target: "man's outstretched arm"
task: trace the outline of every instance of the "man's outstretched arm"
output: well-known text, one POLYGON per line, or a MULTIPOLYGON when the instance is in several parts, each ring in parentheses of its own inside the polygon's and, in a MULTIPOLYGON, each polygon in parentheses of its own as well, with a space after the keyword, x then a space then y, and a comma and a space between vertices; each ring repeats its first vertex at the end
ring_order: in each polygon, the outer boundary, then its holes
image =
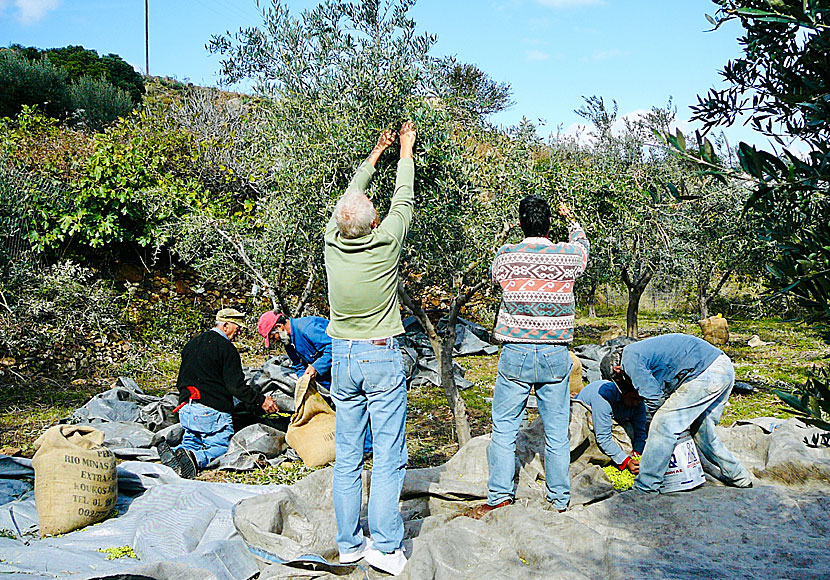
MULTIPOLYGON (((375 172, 375 167, 377 162, 384 151, 394 142, 396 135, 395 131, 388 129, 380 135, 377 143, 368 156, 361 164, 347 187, 346 192, 357 190, 364 194, 375 172)), ((333 212, 326 229, 336 229, 336 221, 333 212)))
POLYGON ((387 216, 382 222, 380 227, 392 235, 401 245, 406 236, 412 219, 414 207, 414 165, 412 157, 414 144, 416 139, 416 131, 412 121, 408 121, 401 127, 400 136, 400 159, 398 164, 395 190, 387 216))

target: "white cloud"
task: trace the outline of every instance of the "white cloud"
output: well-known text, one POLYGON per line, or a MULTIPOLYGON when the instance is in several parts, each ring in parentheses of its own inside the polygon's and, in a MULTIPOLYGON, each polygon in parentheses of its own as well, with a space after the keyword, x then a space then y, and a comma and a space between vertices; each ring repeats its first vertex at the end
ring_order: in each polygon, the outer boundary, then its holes
MULTIPOLYGON (((595 142, 595 137, 593 133, 593 127, 584 123, 573 123, 562 131, 561 135, 567 138, 571 138, 582 144, 591 144, 595 142)), ((621 135, 625 128, 626 122, 634 122, 651 112, 645 109, 637 109, 618 116, 612 125, 611 130, 614 135, 621 135)), ((678 128, 687 136, 694 134, 694 130, 687 121, 680 119, 675 119, 670 128, 673 133, 678 128)))
MULTIPOLYGON (((56 9, 60 6, 62 0, 14 0, 14 4, 18 10, 18 18, 22 24, 26 25, 34 23, 42 19, 50 12, 56 9)), ((5 4, 5 0, 0 0, 5 4)), ((4 4, 0 4, 1 9, 4 4)))
POLYGON ((544 61, 549 60, 550 54, 540 50, 530 50, 526 52, 526 56, 527 60, 534 61, 544 61))
POLYGON ((593 5, 600 5, 604 4, 604 0, 536 0, 542 5, 554 8, 558 8, 577 7, 593 5))

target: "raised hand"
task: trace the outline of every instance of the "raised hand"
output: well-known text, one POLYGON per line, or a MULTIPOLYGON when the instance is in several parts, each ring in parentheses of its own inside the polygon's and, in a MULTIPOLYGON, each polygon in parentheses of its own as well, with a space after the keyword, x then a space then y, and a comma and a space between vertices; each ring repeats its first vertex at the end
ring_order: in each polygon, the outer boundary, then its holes
POLYGON ((396 132, 391 129, 386 129, 380 136, 376 145, 367 158, 367 162, 374 166, 375 166, 381 155, 394 141, 396 137, 396 132))
POLYGON ((391 129, 386 129, 380 136, 377 143, 376 148, 380 150, 381 152, 388 148, 394 141, 396 137, 396 132, 391 129))
POLYGON ((412 157, 412 151, 416 138, 417 133, 415 129, 412 121, 407 121, 402 126, 400 132, 401 154, 401 158, 412 157))
POLYGON ((560 203, 558 210, 558 214, 562 217, 570 221, 576 221, 575 217, 571 209, 564 203, 560 203))

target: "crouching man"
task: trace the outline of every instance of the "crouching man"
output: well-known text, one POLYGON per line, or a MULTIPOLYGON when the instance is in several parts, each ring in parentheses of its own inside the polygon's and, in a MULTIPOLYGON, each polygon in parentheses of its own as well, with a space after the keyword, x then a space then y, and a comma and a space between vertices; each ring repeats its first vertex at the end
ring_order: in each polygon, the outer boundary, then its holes
POLYGON ((637 342, 605 356, 600 365, 603 378, 636 390, 644 399, 648 410, 653 415, 634 488, 646 492, 659 492, 678 439, 686 430, 690 432, 699 450, 707 460, 720 469, 723 481, 737 487, 752 487, 751 475, 736 459, 714 432, 735 382, 734 368, 729 358, 720 350, 699 338, 682 334, 667 334, 637 342))
POLYGON ((575 399, 591 407, 593 428, 597 443, 602 452, 609 456, 620 471, 627 469, 634 474, 639 473, 639 456, 643 451, 646 440, 646 408, 642 398, 635 389, 625 384, 621 386, 611 381, 594 381, 581 390, 575 399), (626 454, 612 436, 613 425, 615 422, 624 428, 632 441, 633 455, 626 454))
POLYGON ((387 216, 380 223, 373 203, 365 194, 380 155, 396 140, 394 131, 385 131, 337 204, 325 231, 325 255, 330 311, 328 333, 332 338, 332 379, 331 394, 336 406, 335 463, 333 470, 333 500, 337 526, 337 541, 340 563, 354 563, 363 558, 372 566, 393 575, 401 574, 407 562, 403 549, 403 520, 398 505, 408 459, 405 438, 406 403, 407 399, 403 362, 396 336, 404 333, 397 292, 401 251, 411 223, 414 207, 414 165, 412 154, 416 133, 411 122, 406 122, 400 130, 400 152, 395 189, 387 216), (370 427, 374 444, 372 473, 368 507, 368 528, 372 538, 364 538, 360 524, 364 441, 370 427))
POLYGON ((230 440, 234 432, 231 414, 234 404, 233 397, 250 404, 256 404, 269 414, 278 410, 272 398, 256 392, 246 383, 239 354, 232 342, 244 326, 244 314, 237 310, 226 308, 217 313, 215 327, 194 337, 184 346, 177 384, 179 391, 179 419, 184 431, 182 444, 171 451, 164 441, 157 446, 162 462, 176 470, 182 477, 193 478, 199 470, 227 451, 230 440))
POLYGON ((575 279, 585 271, 589 254, 589 243, 583 230, 567 207, 560 206, 559 215, 570 222, 568 242, 555 243, 548 238, 552 213, 547 202, 539 196, 531 195, 520 201, 519 222, 525 237, 520 243, 502 246, 497 252, 491 267, 492 280, 504 291, 495 328, 495 337, 503 343, 499 361, 492 408, 492 437, 487 449, 489 473, 487 502, 463 514, 478 519, 490 511, 514 503, 515 454, 517 437, 530 393, 534 388, 545 433, 545 455, 546 499, 560 512, 567 508, 570 496, 569 466, 570 462, 569 436, 570 396, 569 381, 572 364, 567 345, 572 342, 575 316, 573 289, 575 279))

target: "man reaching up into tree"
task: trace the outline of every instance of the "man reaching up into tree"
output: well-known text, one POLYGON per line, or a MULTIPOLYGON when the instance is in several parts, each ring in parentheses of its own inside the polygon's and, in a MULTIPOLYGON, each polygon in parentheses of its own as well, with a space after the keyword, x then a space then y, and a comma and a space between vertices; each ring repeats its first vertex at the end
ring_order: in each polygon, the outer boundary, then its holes
POLYGON ((490 511, 514 503, 514 490, 516 441, 531 389, 535 389, 539 412, 545 431, 545 452, 546 498, 560 513, 567 508, 570 495, 569 474, 570 455, 568 434, 570 402, 569 378, 572 364, 567 345, 572 341, 575 311, 573 291, 574 282, 586 269, 590 246, 583 230, 565 204, 560 206, 558 215, 570 221, 569 242, 555 243, 548 239, 551 217, 549 204, 539 196, 532 195, 523 199, 519 206, 519 222, 526 239, 519 243, 502 246, 497 252, 491 268, 493 282, 502 288, 503 298, 495 328, 495 337, 504 343, 500 356, 492 406, 492 438, 487 450, 489 473, 487 502, 464 514, 477 520, 490 511))
POLYGON ((399 575, 407 562, 403 552, 403 521, 398 506, 408 456, 405 442, 406 388, 403 364, 396 336, 404 333, 397 295, 398 271, 402 245, 410 226, 414 204, 414 166, 412 154, 416 133, 411 122, 406 122, 400 130, 400 153, 395 190, 387 216, 380 224, 374 206, 365 193, 381 154, 394 142, 395 134, 391 129, 383 133, 368 158, 362 164, 335 208, 325 232, 325 255, 331 320, 327 332, 332 338, 332 377, 331 394, 336 406, 335 462, 333 480, 333 499, 338 528, 337 541, 341 563, 354 563, 363 558, 372 566, 393 575, 399 575), (367 426, 371 429, 374 445, 368 521, 371 538, 364 538, 360 527, 363 455, 367 426))

